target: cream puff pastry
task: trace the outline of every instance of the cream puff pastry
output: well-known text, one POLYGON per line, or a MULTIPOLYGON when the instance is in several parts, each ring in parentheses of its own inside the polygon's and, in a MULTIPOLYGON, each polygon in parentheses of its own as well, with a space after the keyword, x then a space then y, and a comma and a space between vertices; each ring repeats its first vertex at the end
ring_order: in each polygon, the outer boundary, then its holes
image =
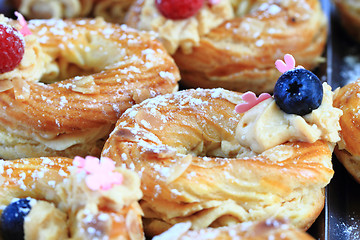
MULTIPOLYGON (((255 0, 251 1, 241 0, 223 0, 219 1, 207 0, 197 0, 193 2, 203 2, 203 6, 193 16, 183 19, 174 20, 164 16, 158 3, 173 1, 137 0, 131 7, 126 16, 126 22, 129 26, 144 30, 150 30, 158 33, 158 37, 173 56, 181 71, 182 79, 181 83, 186 87, 195 87, 210 88, 219 87, 242 92, 250 90, 257 93, 272 91, 276 81, 280 75, 273 67, 274 61, 287 53, 291 53, 297 59, 298 63, 308 69, 313 69, 320 63, 324 61, 322 54, 327 40, 327 22, 319 0, 255 0)), ((180 11, 174 9, 169 11, 167 16, 180 11)))
POLYGON ((119 117, 127 108, 148 98, 176 91, 178 86, 177 82, 180 78, 178 69, 173 60, 160 43, 152 35, 119 25, 107 23, 100 18, 94 19, 60 20, 32 20, 26 25, 20 26, 18 21, 11 20, 1 16, 1 23, 15 28, 14 32, 26 28, 31 34, 25 36, 23 40, 25 46, 23 58, 18 66, 13 70, 0 74, 0 100, 0 157, 4 159, 13 159, 25 157, 60 156, 70 157, 91 155, 98 156, 105 140, 119 117))
POLYGON ((234 108, 243 102, 244 94, 221 89, 206 89, 186 90, 149 99, 129 109, 121 116, 103 149, 102 156, 112 158, 119 165, 123 165, 137 172, 141 178, 143 195, 141 205, 144 211, 144 223, 145 233, 149 235, 157 235, 177 223, 190 221, 194 230, 210 227, 226 226, 242 222, 263 220, 273 217, 289 219, 291 224, 299 228, 306 229, 314 222, 324 206, 324 188, 329 182, 333 175, 331 160, 334 146, 339 139, 339 118, 342 112, 332 106, 333 94, 330 87, 324 82, 323 89, 324 96, 320 107, 305 116, 284 113, 276 104, 271 96, 244 113, 237 113, 234 108))
POLYGON ((141 217, 143 213, 137 201, 142 197, 139 177, 134 173, 128 170, 114 167, 114 162, 109 159, 99 159, 92 157, 70 159, 55 157, 50 158, 44 157, 42 158, 22 159, 11 161, 0 161, 2 182, 0 194, 1 216, 1 236, 5 239, 22 239, 26 240, 45 239, 51 240, 84 239, 107 239, 112 240, 119 239, 144 240, 141 217), (10 224, 16 221, 23 224, 10 224), (23 234, 23 238, 17 234, 23 234))

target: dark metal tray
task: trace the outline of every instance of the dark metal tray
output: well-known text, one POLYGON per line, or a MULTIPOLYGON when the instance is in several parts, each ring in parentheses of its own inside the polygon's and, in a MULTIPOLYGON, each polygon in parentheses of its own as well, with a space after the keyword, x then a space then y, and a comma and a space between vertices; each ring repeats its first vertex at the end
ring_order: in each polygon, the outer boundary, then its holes
MULTIPOLYGON (((335 240, 349 239, 353 240, 360 239, 360 184, 357 183, 334 156, 333 161, 335 174, 331 182, 327 188, 326 195, 326 201, 324 211, 324 228, 322 233, 320 239, 331 240, 335 240)), ((355 80, 360 77, 360 44, 352 40, 347 34, 342 27, 337 13, 335 7, 331 4, 330 0, 322 0, 324 8, 328 15, 330 28, 326 54, 327 56, 327 81, 334 89, 343 86, 348 83, 355 80)))
MULTIPOLYGON (((347 172, 334 155, 333 157, 334 177, 326 189, 326 198, 324 210, 312 227, 308 232, 317 239, 324 240, 356 240, 360 239, 360 185, 347 172)), ((335 7, 330 0, 322 0, 323 9, 327 15, 329 22, 329 34, 326 52, 324 54, 327 60, 318 70, 321 76, 332 86, 333 90, 355 80, 360 77, 360 44, 352 40, 344 30, 340 22, 340 19, 335 7)))

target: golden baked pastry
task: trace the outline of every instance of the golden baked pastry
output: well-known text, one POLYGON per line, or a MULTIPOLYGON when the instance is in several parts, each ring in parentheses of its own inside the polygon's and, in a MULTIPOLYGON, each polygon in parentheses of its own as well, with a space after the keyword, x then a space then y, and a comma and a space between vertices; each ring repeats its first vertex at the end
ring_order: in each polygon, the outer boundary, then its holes
POLYGON ((63 1, 55 0, 15 0, 14 3, 15 8, 25 16, 28 18, 33 19, 38 18, 42 19, 55 18, 74 18, 95 16, 96 17, 103 17, 107 21, 111 22, 122 23, 124 19, 126 12, 134 0, 61 0, 63 1))
MULTIPOLYGON (((0 157, 6 159, 13 159, 25 157, 58 156, 70 157, 91 155, 99 156, 104 142, 119 117, 127 108, 147 98, 176 91, 178 86, 177 82, 180 78, 178 70, 173 60, 167 53, 159 41, 149 34, 123 26, 107 23, 98 17, 97 19, 62 20, 33 20, 29 22, 28 26, 32 34, 25 37, 25 51, 24 56, 20 63, 14 70, 0 74, 0 106, 2 110, 0 114, 0 157)), ((19 27, 17 22, 2 17, 3 22, 19 27)))
POLYGON ((60 18, 67 18, 84 17, 89 15, 92 8, 92 4, 93 0, 66 0, 62 1, 52 0, 14 0, 13 3, 16 9, 24 15, 25 17, 33 19, 35 18, 39 19, 60 18))
POLYGON ((355 40, 360 41, 360 2, 357 0, 334 0, 335 5, 340 16, 341 21, 342 25, 345 29, 355 40))
MULTIPOLYGON (((11 161, 1 161, 1 187, 0 196, 1 214, 12 201, 27 198, 30 202, 31 209, 24 219, 24 240, 41 239, 55 240, 74 239, 144 239, 141 217, 142 213, 138 201, 142 196, 139 177, 134 173, 126 169, 116 168, 112 171, 119 174, 123 177, 121 183, 115 184, 107 189, 91 190, 87 184, 87 173, 79 171, 79 167, 72 167, 73 159, 55 157, 45 158, 22 159, 11 161)), ((3 232, 6 227, 7 222, 1 222, 3 232)))
POLYGON ((190 222, 176 224, 171 228, 162 234, 154 237, 153 240, 186 240, 190 239, 207 240, 255 240, 266 240, 270 239, 277 240, 315 240, 310 235, 289 225, 283 220, 279 220, 269 219, 269 220, 258 222, 248 222, 231 226, 218 228, 209 228, 197 230, 188 230, 191 226, 190 222))
POLYGON ((174 58, 181 71, 182 83, 185 87, 201 87, 206 88, 221 87, 242 92, 249 90, 256 92, 271 92, 280 74, 273 68, 275 60, 281 57, 286 53, 290 53, 296 58, 298 63, 308 69, 312 69, 323 61, 322 54, 325 46, 327 35, 327 22, 318 0, 223 0, 213 6, 206 1, 204 5, 197 14, 189 18, 181 20, 173 20, 165 18, 157 9, 155 5, 155 0, 137 0, 128 11, 125 21, 129 26, 145 30, 153 30, 159 34, 159 38, 174 58))
POLYGON ((324 188, 329 182, 333 175, 331 160, 334 145, 338 139, 340 110, 332 107, 332 92, 330 87, 324 82, 324 97, 319 108, 303 117, 292 114, 286 114, 279 109, 272 98, 267 99, 246 112, 239 114, 234 109, 237 104, 243 103, 242 94, 221 89, 190 89, 149 99, 127 110, 120 118, 105 145, 101 156, 111 158, 119 165, 125 165, 140 175, 142 184, 143 197, 140 203, 144 213, 144 232, 149 235, 157 235, 176 223, 190 221, 193 229, 224 226, 242 222, 264 220, 272 217, 289 219, 294 226, 305 229, 311 225, 320 213, 324 205, 324 188))
POLYGON ((358 182, 360 183, 360 148, 357 146, 360 142, 360 134, 359 129, 360 119, 358 113, 360 109, 360 79, 355 82, 350 83, 339 89, 334 100, 334 106, 338 107, 343 111, 343 115, 340 119, 341 132, 340 130, 341 141, 339 141, 335 151, 336 156, 354 178, 358 182))

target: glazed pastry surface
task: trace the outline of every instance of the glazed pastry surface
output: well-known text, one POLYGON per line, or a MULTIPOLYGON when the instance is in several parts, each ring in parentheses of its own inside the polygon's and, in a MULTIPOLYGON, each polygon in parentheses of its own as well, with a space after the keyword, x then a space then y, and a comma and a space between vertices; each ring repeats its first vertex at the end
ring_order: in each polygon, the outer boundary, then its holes
POLYGON ((348 171, 354 178, 358 182, 360 182, 360 150, 359 146, 360 140, 360 133, 359 129, 360 121, 359 113, 360 107, 360 80, 355 81, 357 82, 350 83, 339 89, 334 100, 334 105, 342 110, 344 114, 340 119, 341 131, 340 130, 341 141, 339 141, 335 151, 336 156, 342 163, 348 171))

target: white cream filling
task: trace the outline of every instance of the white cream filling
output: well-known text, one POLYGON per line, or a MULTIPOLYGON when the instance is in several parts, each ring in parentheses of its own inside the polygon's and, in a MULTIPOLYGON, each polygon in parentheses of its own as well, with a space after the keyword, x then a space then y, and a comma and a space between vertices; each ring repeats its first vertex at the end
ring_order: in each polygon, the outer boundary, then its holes
POLYGON ((323 83, 323 90, 324 92, 322 104, 310 113, 302 117, 298 115, 285 113, 277 106, 273 98, 267 99, 246 112, 245 112, 236 129, 236 138, 242 146, 248 147, 256 153, 261 153, 266 150, 288 141, 302 141, 312 143, 320 139, 334 143, 340 140, 339 133, 340 128, 339 119, 342 114, 341 110, 332 106, 334 93, 331 91, 331 87, 326 83, 323 83))

